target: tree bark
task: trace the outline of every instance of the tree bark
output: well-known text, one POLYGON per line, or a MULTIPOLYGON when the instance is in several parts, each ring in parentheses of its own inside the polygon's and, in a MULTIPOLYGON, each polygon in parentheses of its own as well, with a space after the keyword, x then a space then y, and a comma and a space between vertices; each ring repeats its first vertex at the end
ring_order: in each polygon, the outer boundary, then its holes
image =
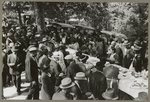
POLYGON ((18 2, 17 5, 16 4, 17 8, 17 10, 19 19, 19 23, 21 27, 22 26, 22 22, 21 13, 20 4, 18 2))
POLYGON ((35 2, 35 13, 36 17, 35 15, 36 19, 37 29, 38 33, 43 32, 43 31, 45 27, 44 16, 43 3, 41 2, 35 2))

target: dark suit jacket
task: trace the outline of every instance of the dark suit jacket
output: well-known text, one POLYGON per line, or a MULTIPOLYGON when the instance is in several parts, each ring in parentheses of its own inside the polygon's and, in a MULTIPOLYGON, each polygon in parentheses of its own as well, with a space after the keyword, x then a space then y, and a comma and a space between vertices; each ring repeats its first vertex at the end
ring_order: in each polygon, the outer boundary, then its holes
POLYGON ((106 77, 103 75, 104 74, 98 71, 91 73, 89 77, 89 88, 91 92, 92 92, 96 99, 97 98, 101 100, 104 99, 102 97, 102 93, 105 92, 106 88, 107 90, 107 86, 106 77))
POLYGON ((134 56, 131 51, 130 49, 126 54, 123 59, 123 67, 128 68, 130 67, 132 60, 132 59, 134 56))
POLYGON ((122 65, 123 56, 123 52, 121 48, 118 46, 116 48, 116 53, 118 56, 118 65, 122 65))
POLYGON ((26 75, 27 81, 34 81, 38 82, 38 67, 37 63, 29 54, 29 52, 26 57, 25 66, 26 75))
POLYGON ((73 100, 73 96, 68 93, 64 93, 63 91, 61 91, 54 93, 54 94, 52 98, 52 100, 73 100))
POLYGON ((50 78, 46 72, 42 72, 42 82, 41 95, 41 99, 48 100, 50 100, 51 99, 53 94, 54 94, 54 84, 56 83, 53 83, 52 78, 51 76, 50 78))
MULTIPOLYGON (((86 100, 87 98, 85 94, 87 90, 84 89, 83 88, 83 87, 77 85, 77 83, 75 83, 75 86, 71 88, 71 91, 77 96, 77 100, 86 100)), ((85 86, 86 89, 87 89, 86 85, 88 84, 84 85, 86 84, 82 85, 85 86)))
POLYGON ((76 74, 76 73, 80 72, 84 72, 83 71, 79 66, 79 65, 75 63, 75 61, 71 62, 67 69, 67 76, 70 77, 74 82, 74 78, 76 74))
POLYGON ((139 53, 135 58, 135 60, 133 62, 133 67, 134 67, 136 72, 141 72, 142 70, 142 65, 143 65, 142 61, 142 57, 139 53))

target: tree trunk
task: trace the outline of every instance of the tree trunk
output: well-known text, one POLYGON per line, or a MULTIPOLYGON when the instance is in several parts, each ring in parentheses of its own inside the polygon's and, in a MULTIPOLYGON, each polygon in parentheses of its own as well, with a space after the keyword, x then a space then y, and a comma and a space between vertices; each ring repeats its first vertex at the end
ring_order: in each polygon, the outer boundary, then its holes
POLYGON ((36 18, 37 30, 40 34, 41 31, 42 33, 45 27, 44 16, 43 3, 41 2, 35 2, 35 12, 36 18))
POLYGON ((22 26, 22 22, 21 13, 20 5, 21 4, 17 3, 17 13, 18 11, 19 22, 20 26, 22 26))

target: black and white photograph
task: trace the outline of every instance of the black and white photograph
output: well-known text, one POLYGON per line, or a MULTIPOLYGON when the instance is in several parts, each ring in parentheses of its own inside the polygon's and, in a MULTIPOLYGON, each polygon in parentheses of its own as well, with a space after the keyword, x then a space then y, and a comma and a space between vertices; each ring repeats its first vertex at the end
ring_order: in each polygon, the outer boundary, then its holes
POLYGON ((124 2, 57 2, 17 1, 8 1, 6 0, 2 2, 2 65, 1 69, 2 69, 1 75, 2 79, 0 83, 2 89, 1 94, 2 100, 126 100, 141 101, 148 100, 148 11, 148 3, 124 2))

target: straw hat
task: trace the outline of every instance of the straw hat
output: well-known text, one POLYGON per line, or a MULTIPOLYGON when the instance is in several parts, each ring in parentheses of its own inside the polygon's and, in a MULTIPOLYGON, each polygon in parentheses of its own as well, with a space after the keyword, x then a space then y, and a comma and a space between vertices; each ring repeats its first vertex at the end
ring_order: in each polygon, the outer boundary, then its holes
POLYGON ((65 58, 66 60, 73 59, 73 56, 71 55, 66 55, 65 58))
POLYGON ((137 100, 135 101, 141 101, 148 100, 148 94, 145 92, 139 92, 138 95, 138 97, 133 100, 137 100))
POLYGON ((116 96, 115 94, 115 90, 112 88, 108 88, 102 95, 104 99, 109 100, 117 100, 118 98, 117 94, 116 96))
POLYGON ((126 40, 127 41, 124 41, 123 45, 126 46, 130 45, 128 44, 130 43, 126 40))
POLYGON ((71 78, 67 77, 65 78, 61 81, 60 88, 63 89, 67 89, 73 87, 75 85, 72 81, 71 78))
POLYGON ((20 30, 20 27, 16 27, 16 30, 20 30))
POLYGON ((76 76, 73 78, 76 80, 87 80, 86 76, 85 78, 85 73, 81 72, 76 73, 76 76))
POLYGON ((29 49, 30 52, 37 51, 37 48, 33 46, 32 45, 29 49))

